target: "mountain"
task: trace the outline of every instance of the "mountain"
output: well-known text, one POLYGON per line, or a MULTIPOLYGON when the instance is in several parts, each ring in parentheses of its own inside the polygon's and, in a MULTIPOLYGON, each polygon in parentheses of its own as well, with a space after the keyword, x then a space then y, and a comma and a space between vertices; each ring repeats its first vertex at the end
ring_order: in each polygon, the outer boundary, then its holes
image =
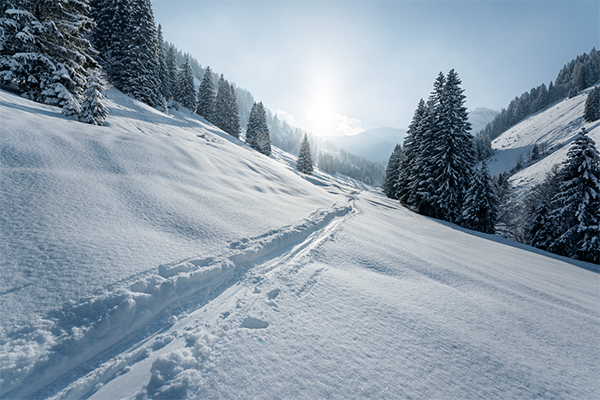
POLYGON ((475 135, 484 128, 490 122, 491 122, 498 113, 498 112, 490 109, 481 107, 469 111, 469 121, 472 125, 471 134, 475 135))
POLYGON ((600 146, 600 125, 597 121, 592 123, 586 123, 583 118, 583 112, 588 93, 592 87, 571 98, 565 99, 527 118, 503 133, 491 142, 495 154, 488 159, 490 173, 495 175, 503 171, 511 172, 511 181, 519 198, 533 186, 543 181, 547 172, 551 169, 554 164, 561 164, 567 157, 569 144, 582 127, 585 127, 590 137, 600 146), (531 152, 534 145, 538 146, 542 152, 548 153, 536 160, 531 160, 531 152))
MULTIPOLYGON (((364 131, 359 134, 350 136, 336 136, 323 138, 325 142, 330 142, 335 146, 357 155, 376 162, 387 163, 393 149, 396 144, 402 144, 406 133, 405 129, 399 129, 386 127, 371 129, 364 131)), ((498 112, 485 108, 476 108, 469 112, 469 121, 472 125, 472 133, 475 134, 486 126, 495 116, 498 112)))
POLYGON ((318 171, 309 177, 294 170, 295 157, 277 149, 267 158, 183 108, 167 116, 112 89, 108 91, 107 126, 92 126, 68 119, 58 110, 0 90, 0 385, 0 398, 174 399, 197 398, 309 399, 320 398, 535 398, 588 399, 600 397, 597 336, 600 319, 597 266, 557 256, 491 235, 481 234, 411 212, 367 185, 318 171))
POLYGON ((405 135, 405 130, 386 127, 371 129, 364 131, 359 134, 350 136, 337 136, 327 137, 323 140, 333 143, 336 146, 349 152, 376 162, 387 163, 394 146, 399 143, 401 144, 405 135))

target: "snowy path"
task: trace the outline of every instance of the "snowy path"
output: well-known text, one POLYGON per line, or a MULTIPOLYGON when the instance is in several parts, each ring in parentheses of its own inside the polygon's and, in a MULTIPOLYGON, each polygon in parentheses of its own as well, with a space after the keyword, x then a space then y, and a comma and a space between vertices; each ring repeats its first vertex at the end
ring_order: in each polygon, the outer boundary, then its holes
MULTIPOLYGON (((178 320, 165 310, 186 310, 201 305, 226 288, 238 282, 251 282, 258 281, 275 269, 302 257, 328 238, 342 219, 352 212, 352 205, 317 210, 306 219, 294 225, 271 231, 263 235, 230 243, 229 249, 221 255, 205 258, 194 258, 158 267, 158 274, 148 275, 129 286, 105 297, 97 298, 90 303, 73 305, 71 309, 56 311, 61 314, 59 323, 52 326, 52 331, 36 333, 56 336, 44 342, 54 344, 47 348, 38 348, 28 361, 33 367, 21 381, 12 381, 16 389, 5 391, 5 398, 34 396, 48 397, 90 366, 85 365, 72 374, 68 373, 118 343, 125 338, 126 345, 135 342, 133 351, 120 355, 97 368, 92 374, 93 378, 84 377, 60 393, 59 397, 79 398, 94 390, 98 380, 105 381, 140 359, 148 356, 157 345, 157 341, 169 341, 178 335, 153 333, 148 337, 144 330, 163 332, 164 328, 169 332, 177 332, 177 328, 167 328, 178 320), (98 315, 96 320, 89 322, 90 309, 107 311, 98 315), (57 379, 56 383, 46 389, 42 389, 57 379)), ((240 326, 251 328, 259 328, 268 323, 252 317, 245 317, 240 326)), ((28 336, 25 332, 21 341, 24 345, 14 348, 14 357, 22 357, 24 346, 33 347, 32 343, 27 343, 28 336)), ((241 296, 238 289, 234 291, 236 299, 241 296)), ((274 291, 270 297, 277 297, 274 291)))

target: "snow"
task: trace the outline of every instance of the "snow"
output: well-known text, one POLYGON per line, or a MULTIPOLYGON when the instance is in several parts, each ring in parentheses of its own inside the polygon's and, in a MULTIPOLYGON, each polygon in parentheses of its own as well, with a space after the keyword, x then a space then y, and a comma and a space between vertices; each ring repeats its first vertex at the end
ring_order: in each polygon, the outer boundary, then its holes
POLYGON ((183 108, 165 115, 110 89, 106 126, 93 126, 65 118, 56 108, 33 103, 0 90, 0 282, 0 397, 69 399, 222 398, 551 398, 576 399, 600 397, 600 347, 599 275, 596 266, 560 257, 490 235, 476 233, 408 211, 373 188, 344 177, 323 174, 303 175, 295 171, 296 158, 275 148, 271 158, 260 154, 183 108))
POLYGON ((534 144, 546 144, 549 154, 530 165, 526 162, 527 167, 513 174, 510 180, 516 190, 517 197, 524 195, 531 187, 542 182, 554 164, 561 164, 566 158, 570 143, 583 127, 588 131, 588 136, 593 139, 596 143, 600 143, 600 123, 596 121, 592 123, 586 123, 583 118, 583 113, 587 95, 591 88, 570 99, 566 99, 553 105, 547 109, 534 114, 508 130, 491 142, 495 153, 488 160, 491 175, 496 175, 503 171, 508 171, 516 165, 521 157, 526 161, 534 144))

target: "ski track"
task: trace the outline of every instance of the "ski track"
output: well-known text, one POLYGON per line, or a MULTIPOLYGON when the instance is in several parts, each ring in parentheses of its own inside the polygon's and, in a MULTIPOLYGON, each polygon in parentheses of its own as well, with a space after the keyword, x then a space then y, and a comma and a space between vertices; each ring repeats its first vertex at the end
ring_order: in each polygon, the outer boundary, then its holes
MULTIPOLYGON (((238 326, 250 329, 265 329, 269 322, 237 311, 243 307, 245 293, 241 288, 257 284, 274 272, 283 281, 291 281, 291 277, 301 273, 301 259, 331 237, 336 228, 346 217, 355 212, 353 204, 356 193, 349 193, 347 205, 318 210, 297 224, 270 231, 260 236, 231 242, 224 254, 208 257, 198 257, 159 266, 157 272, 140 277, 126 288, 120 288, 102 296, 79 303, 72 303, 54 311, 35 324, 21 327, 8 335, 12 341, 0 345, 14 347, 1 349, 8 359, 2 360, 0 374, 3 399, 22 398, 85 398, 91 396, 103 384, 129 369, 131 365, 146 359, 154 352, 162 349, 176 339, 183 340, 193 348, 186 355, 177 350, 157 360, 151 370, 152 377, 146 388, 147 394, 179 397, 176 392, 164 393, 158 377, 174 374, 172 368, 182 370, 186 382, 190 382, 191 376, 202 371, 202 362, 216 345, 217 337, 206 334, 181 334, 177 329, 168 335, 163 333, 177 323, 179 317, 200 308, 205 308, 221 293, 232 290, 231 298, 236 297, 236 308, 226 315, 219 314, 216 320, 232 319, 235 312, 238 326)), ((314 285, 324 268, 309 271, 299 285, 290 288, 298 297, 307 294, 314 285)), ((269 304, 274 305, 281 289, 274 289, 266 294, 269 304)))

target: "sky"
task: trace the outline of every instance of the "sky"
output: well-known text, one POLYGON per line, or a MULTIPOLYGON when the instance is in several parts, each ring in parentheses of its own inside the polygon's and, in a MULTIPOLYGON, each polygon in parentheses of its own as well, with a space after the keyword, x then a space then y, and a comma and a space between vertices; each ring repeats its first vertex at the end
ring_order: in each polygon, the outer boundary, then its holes
POLYGON ((364 130, 382 127, 406 129, 420 98, 427 98, 437 75, 455 69, 461 78, 469 109, 487 107, 498 111, 523 92, 555 79, 561 68, 578 55, 589 52, 594 47, 600 50, 600 2, 593 1, 253 1, 153 0, 155 21, 162 25, 164 38, 197 59, 203 67, 210 66, 213 71, 224 75, 227 80, 250 91, 255 99, 292 124, 321 136, 355 134, 364 130))

